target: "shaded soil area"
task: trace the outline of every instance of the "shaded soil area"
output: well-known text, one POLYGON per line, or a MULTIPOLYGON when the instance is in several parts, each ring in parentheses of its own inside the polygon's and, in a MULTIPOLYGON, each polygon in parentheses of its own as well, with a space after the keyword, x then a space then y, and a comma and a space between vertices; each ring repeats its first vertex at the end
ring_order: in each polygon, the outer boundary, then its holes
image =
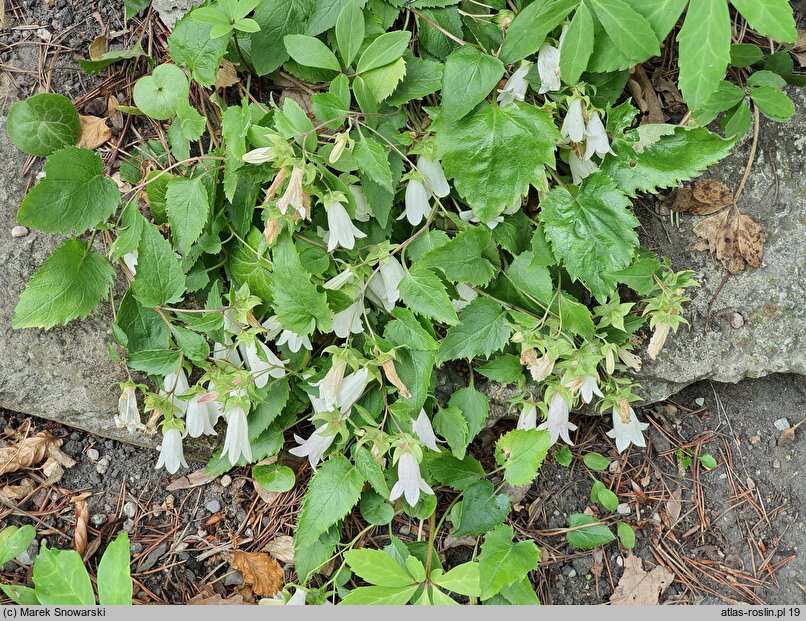
MULTIPOLYGON (((662 564, 676 577, 660 598, 660 603, 758 603, 791 604, 803 601, 805 526, 799 515, 806 491, 800 469, 801 431, 788 443, 774 422, 785 417, 792 426, 804 418, 806 385, 802 377, 780 375, 730 385, 698 383, 666 403, 645 409, 640 415, 650 422, 647 451, 630 450, 619 457, 605 432, 610 426, 606 419, 575 420, 581 426, 570 467, 561 467, 550 455, 530 489, 511 491, 515 508, 509 519, 520 539, 534 539, 541 549, 542 563, 531 577, 542 602, 549 604, 596 604, 607 602, 622 575, 627 552, 615 542, 593 550, 573 550, 564 539, 568 514, 587 512, 613 526, 619 519, 631 524, 638 535, 635 550, 646 570, 662 564), (609 514, 588 499, 594 475, 617 494, 627 515, 609 514), (592 474, 580 459, 588 452, 598 452, 609 460, 608 470, 592 474), (696 456, 714 455, 718 465, 709 472, 701 466, 696 456), (693 457, 691 465, 683 469, 679 456, 683 452, 693 457)), ((63 440, 62 449, 77 461, 54 486, 42 486, 45 477, 35 469, 2 476, 2 490, 15 485, 31 491, 18 500, 1 499, 0 524, 34 524, 39 535, 33 548, 2 568, 2 580, 30 585, 32 557, 43 540, 51 547, 72 548, 78 519, 76 499, 86 495, 86 557, 92 573, 106 544, 121 530, 129 531, 137 602, 183 603, 200 594, 256 600, 241 574, 230 567, 231 552, 271 550, 285 568, 286 580, 294 580, 292 559, 285 557, 304 482, 310 473, 306 464, 289 462, 298 472, 299 486, 286 494, 258 494, 246 468, 210 480, 195 462, 177 478, 154 469, 156 453, 67 429, 56 424, 5 412, 0 418, 0 428, 28 429, 28 434, 45 430, 63 440)), ((440 558, 449 567, 472 557, 476 542, 451 538, 448 527, 437 536, 440 558)), ((427 539, 427 525, 398 516, 393 528, 404 541, 427 539)), ((486 463, 492 453, 488 444, 512 423, 502 422, 474 442, 471 452, 486 463)), ((346 521, 346 532, 358 532, 364 525, 356 514, 346 521)), ((381 534, 364 545, 385 545, 381 534)), ((451 499, 440 496, 440 507, 451 499)))

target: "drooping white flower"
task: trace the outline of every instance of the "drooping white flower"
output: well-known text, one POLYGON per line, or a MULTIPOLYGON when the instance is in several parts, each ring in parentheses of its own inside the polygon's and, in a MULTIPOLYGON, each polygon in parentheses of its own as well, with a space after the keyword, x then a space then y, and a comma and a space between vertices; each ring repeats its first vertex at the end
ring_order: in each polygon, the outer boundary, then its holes
POLYGON ((256 148, 248 152, 242 156, 242 161, 247 163, 256 165, 268 162, 273 159, 273 147, 259 147, 261 148, 256 148))
POLYGON ((369 377, 368 369, 362 368, 344 377, 339 392, 336 403, 342 413, 346 413, 352 406, 362 395, 367 385, 369 377))
POLYGON ((429 194, 424 184, 418 179, 412 178, 407 181, 405 196, 404 211, 398 219, 405 217, 412 226, 416 226, 430 215, 431 209, 429 202, 429 194))
POLYGON ((589 404, 593 399, 593 395, 603 398, 604 396, 598 386, 598 380, 595 376, 587 375, 583 377, 583 379, 579 389, 580 391, 580 395, 584 403, 589 404))
POLYGON ((595 154, 603 157, 607 154, 612 152, 607 134, 598 112, 595 111, 591 113, 586 129, 586 148, 583 160, 588 160, 595 154))
POLYGON ((294 439, 300 445, 289 450, 290 453, 298 457, 307 457, 311 467, 315 470, 317 465, 322 459, 325 452, 331 445, 335 439, 335 435, 323 435, 327 428, 327 423, 317 428, 308 439, 304 439, 295 434, 294 439))
POLYGON ((586 177, 599 170, 598 165, 592 160, 585 160, 577 156, 576 152, 572 149, 569 154, 569 166, 571 171, 573 183, 579 185, 586 177))
POLYGON ((585 136, 585 125, 582 99, 574 98, 569 105, 568 109, 561 128, 561 133, 563 137, 578 143, 583 141, 585 136))
POLYGON ((363 304, 360 299, 346 309, 335 314, 332 320, 332 331, 340 338, 347 338, 350 333, 359 334, 364 331, 362 317, 364 310, 363 304))
MULTIPOLYGON (((460 210, 459 215, 462 220, 473 223, 481 223, 480 219, 476 216, 472 210, 460 210)), ((498 225, 504 221, 504 217, 500 215, 484 222, 485 225, 491 230, 495 229, 498 225)))
POLYGON ((283 215, 287 214, 289 208, 294 210, 304 219, 307 214, 307 208, 303 190, 304 171, 302 168, 294 167, 290 176, 288 185, 284 193, 278 201, 277 206, 279 210, 283 215))
POLYGON ((191 400, 188 404, 186 415, 186 428, 187 434, 194 438, 203 435, 216 435, 212 422, 211 409, 211 404, 201 398, 205 395, 197 394, 191 400))
POLYGON ((527 62, 522 64, 519 68, 514 71, 505 84, 503 89, 499 89, 497 100, 500 106, 503 107, 517 101, 524 101, 528 86, 526 79, 528 73, 533 64, 527 62))
POLYGON ((328 290, 338 290, 353 279, 354 275, 350 268, 348 267, 341 272, 324 283, 323 287, 328 290))
POLYGON ((642 432, 649 427, 649 423, 642 423, 638 420, 635 411, 630 407, 628 403, 624 402, 617 406, 612 407, 612 415, 614 428, 606 433, 607 435, 615 440, 617 449, 619 453, 623 452, 631 444, 641 447, 645 447, 646 443, 642 432))
POLYGON ((116 427, 125 428, 129 431, 134 432, 145 428, 141 421, 137 403, 136 390, 134 386, 128 385, 123 388, 118 404, 118 413, 114 418, 116 427))
POLYGON ((285 362, 277 357, 268 346, 257 339, 249 343, 242 343, 240 346, 242 356, 246 364, 255 380, 255 384, 257 388, 262 388, 268 383, 269 377, 277 378, 281 378, 285 376, 285 362), (259 345, 265 355, 266 361, 259 357, 257 348, 259 345))
POLYGON ((234 366, 239 367, 241 363, 241 360, 236 350, 236 346, 231 342, 227 344, 218 342, 213 342, 213 359, 221 361, 225 361, 234 366))
POLYGON ((543 380, 551 374, 554 368, 555 363, 555 359, 545 353, 538 358, 536 349, 530 348, 525 350, 521 353, 520 360, 521 364, 527 367, 533 380, 539 382, 543 380))
POLYGON ((436 437, 430 420, 424 409, 421 408, 421 410, 417 418, 412 423, 412 430, 417 437, 422 441, 425 446, 434 451, 439 452, 439 449, 436 443, 436 437))
POLYGON ((278 321, 276 315, 272 315, 265 319, 261 325, 266 331, 265 339, 271 340, 275 338, 279 334, 282 332, 283 328, 282 324, 278 321))
POLYGON ((132 276, 136 275, 136 269, 138 262, 138 250, 133 251, 125 254, 121 257, 124 263, 129 270, 131 272, 132 276))
POLYGON ((177 398, 186 394, 189 389, 187 377, 183 369, 180 368, 177 372, 170 373, 165 376, 163 384, 163 390, 159 393, 163 395, 168 395, 170 403, 180 409, 183 416, 187 409, 188 402, 177 398))
POLYGON ((164 433, 162 444, 158 447, 159 455, 156 466, 156 469, 164 467, 169 474, 175 474, 181 466, 187 468, 188 466, 183 453, 182 437, 180 431, 176 427, 172 427, 164 433))
POLYGON ((308 336, 306 335, 300 335, 289 330, 284 329, 275 343, 279 346, 284 344, 288 346, 289 350, 295 353, 299 351, 303 347, 309 351, 312 351, 312 345, 308 336))
POLYGON ((370 218, 375 215, 369 203, 368 198, 360 185, 352 184, 348 188, 353 196, 356 207, 354 216, 355 220, 362 222, 368 222, 370 218))
POLYGON ((458 312, 472 302, 479 295, 476 291, 464 283, 460 283, 456 285, 456 290, 460 297, 458 300, 452 300, 452 305, 457 313, 458 312))
POLYGON ((411 506, 415 506, 419 499, 421 490, 433 496, 434 492, 421 476, 420 467, 418 460, 410 451, 405 451, 399 458, 397 466, 398 480, 393 487, 389 499, 393 501, 402 495, 411 506))
POLYGON ((446 197, 450 192, 450 187, 445 176, 444 170, 439 162, 431 160, 421 155, 417 158, 416 168, 423 177, 424 183, 427 189, 436 196, 440 198, 446 197))
POLYGON ((347 361, 339 361, 333 363, 331 367, 323 378, 318 382, 310 385, 319 388, 319 398, 324 404, 327 409, 330 409, 337 405, 339 395, 341 390, 347 365, 347 361))
POLYGON ((516 428, 523 430, 531 430, 537 428, 537 409, 534 403, 527 402, 523 404, 517 423, 516 428))
POLYGON ((547 420, 539 425, 536 429, 541 430, 547 429, 549 431, 551 444, 552 446, 560 438, 569 445, 574 446, 570 438, 569 431, 573 431, 577 429, 576 425, 569 422, 568 418, 569 414, 569 405, 560 393, 554 393, 551 398, 549 405, 547 420))
POLYGON ((640 371, 642 366, 641 358, 624 348, 620 348, 618 352, 619 359, 623 363, 630 368, 635 371, 640 371))
POLYGON ((394 308, 400 296, 398 287, 405 274, 403 268, 395 256, 389 256, 381 262, 379 271, 373 275, 368 284, 367 293, 372 301, 381 306, 390 313, 394 308))
POLYGON ((537 66, 541 84, 538 94, 542 94, 560 90, 561 86, 560 73, 560 49, 548 43, 543 43, 538 52, 537 66))
POLYGON ((252 452, 249 440, 247 417, 244 408, 239 405, 236 405, 225 412, 225 416, 227 420, 227 427, 223 451, 232 465, 235 465, 240 459, 242 455, 248 463, 252 461, 252 452))
POLYGON ((294 593, 284 604, 288 606, 295 605, 306 605, 306 601, 307 591, 297 587, 294 593))
POLYGON ((332 252, 339 246, 349 250, 354 248, 356 238, 363 238, 367 235, 359 230, 352 222, 343 204, 337 201, 332 201, 325 204, 328 222, 327 243, 328 252, 332 252))

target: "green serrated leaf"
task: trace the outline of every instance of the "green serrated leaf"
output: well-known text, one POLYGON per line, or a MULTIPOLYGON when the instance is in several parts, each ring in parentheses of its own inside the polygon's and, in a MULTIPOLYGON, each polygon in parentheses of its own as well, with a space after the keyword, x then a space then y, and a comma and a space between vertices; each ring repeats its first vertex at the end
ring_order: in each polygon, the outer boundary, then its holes
POLYGON ((180 65, 189 69, 194 80, 203 86, 210 88, 215 84, 218 69, 229 42, 227 37, 210 37, 211 25, 197 20, 192 11, 180 19, 176 24, 168 40, 170 58, 180 65))
POLYGON ((356 466, 366 480, 372 487, 376 493, 384 498, 389 498, 390 492, 383 471, 378 463, 372 456, 367 448, 360 446, 353 447, 353 457, 356 466))
POLYGON ((372 585, 388 587, 404 587, 414 583, 414 579, 407 569, 391 556, 384 551, 367 549, 354 549, 344 552, 344 559, 351 570, 361 578, 372 585))
POLYGON ((550 445, 549 435, 547 431, 515 429, 500 437, 496 445, 495 454, 497 463, 505 468, 504 478, 510 485, 515 486, 525 485, 532 482, 537 477, 537 471, 545 458, 550 445))
POLYGON ((470 359, 476 356, 488 357, 493 353, 503 348, 509 341, 509 337, 512 331, 506 320, 506 312, 498 303, 488 298, 480 297, 475 299, 466 307, 461 312, 459 324, 451 327, 441 342, 436 363, 441 364, 446 361, 465 358, 470 359))
POLYGON ((402 301, 412 310, 442 323, 453 325, 459 321, 447 294, 445 286, 440 280, 429 268, 416 264, 406 274, 398 287, 402 301))
POLYGON ((446 60, 443 74, 442 101, 443 116, 447 122, 456 122, 470 112, 483 100, 498 83, 505 71, 503 63, 498 59, 487 54, 475 47, 468 45, 459 48, 450 54, 446 60))
POLYGON ((379 586, 359 587, 352 590, 340 601, 339 605, 348 606, 367 605, 390 606, 400 606, 406 604, 420 587, 419 583, 408 587, 395 587, 379 586))
POLYGON ((565 35, 560 52, 560 72, 563 82, 570 85, 575 85, 587 67, 590 56, 593 50, 594 36, 594 27, 593 18, 585 4, 580 4, 565 35))
POLYGON ((399 58, 395 61, 382 67, 368 71, 363 74, 363 79, 369 91, 373 93, 376 102, 380 103, 389 97, 406 74, 406 62, 403 58, 399 58))
POLYGON ((26 153, 37 156, 47 156, 62 148, 75 144, 80 135, 79 115, 69 99, 61 94, 41 93, 14 104, 9 110, 6 122, 7 132, 15 146, 26 153))
POLYGON ((723 0, 690 0, 684 23, 677 37, 679 45, 679 85, 684 98, 692 109, 701 107, 717 89, 725 74, 730 58, 731 24, 727 3, 723 0))
POLYGON ((168 221, 170 225, 173 238, 180 253, 187 254, 191 246, 199 237, 203 231, 209 212, 209 198, 201 177, 193 179, 181 179, 173 181, 168 187, 165 195, 166 201, 168 221))
POLYGON ((488 397, 471 386, 469 386, 458 390, 453 393, 449 401, 449 406, 455 407, 459 409, 466 422, 467 428, 467 442, 469 443, 483 428, 489 413, 489 402, 488 397))
POLYGON ((387 100, 390 105, 399 106, 413 100, 424 98, 440 89, 442 84, 443 70, 443 64, 436 62, 413 57, 406 57, 406 75, 402 81, 387 100))
POLYGON ((55 550, 42 546, 35 560, 33 570, 33 579, 37 598, 42 605, 59 605, 94 606, 96 602, 89 576, 81 558, 75 550, 55 550))
POLYGON ((502 523, 510 511, 510 500, 505 494, 495 494, 492 483, 486 479, 469 486, 464 492, 462 506, 462 517, 458 528, 452 534, 457 537, 467 535, 480 535, 502 523))
POLYGON ((480 566, 478 562, 466 562, 455 567, 440 576, 434 580, 435 583, 452 592, 458 593, 470 597, 479 597, 481 592, 480 585, 480 566))
POLYGON ((286 49, 289 55, 297 62, 304 66, 340 71, 341 67, 337 58, 327 45, 317 38, 305 35, 297 34, 285 35, 283 41, 286 49))
POLYGON ((435 416, 434 421, 435 431, 440 435, 445 438, 449 445, 454 456, 460 460, 464 458, 469 439, 467 422, 459 408, 454 406, 444 408, 440 408, 435 416))
POLYGON ((421 260, 424 265, 441 269, 451 282, 462 282, 480 286, 486 285, 493 276, 496 270, 492 264, 483 254, 492 241, 492 234, 484 224, 470 228, 458 234, 447 243, 427 253, 421 260))
POLYGON ((519 13, 508 27, 499 58, 506 64, 512 64, 530 55, 538 50, 549 33, 555 29, 578 3, 578 0, 548 0, 531 3, 519 13))
POLYGON ((181 300, 185 290, 185 276, 170 244, 153 224, 148 223, 144 226, 138 250, 138 268, 132 286, 132 291, 140 303, 147 307, 163 306, 181 300))
POLYGON ((336 23, 335 34, 339 53, 346 67, 350 66, 363 42, 365 35, 365 20, 363 12, 360 8, 357 3, 351 2, 344 6, 339 15, 336 23))
POLYGON ((505 384, 516 384, 523 378, 523 369, 518 356, 511 354, 503 354, 493 358, 476 369, 478 373, 491 380, 505 384))
POLYGON ((151 75, 141 77, 135 84, 133 91, 133 98, 136 106, 147 115, 157 120, 167 120, 174 116, 180 106, 188 102, 189 90, 189 84, 185 74, 177 65, 163 64, 154 69, 151 75))
POLYGON ((762 35, 768 36, 782 42, 793 42, 797 40, 798 34, 791 4, 786 0, 731 0, 731 4, 736 8, 747 21, 750 27, 762 35))
POLYGON ((490 598, 497 593, 504 587, 516 583, 537 567, 540 560, 540 554, 536 545, 532 541, 512 542, 514 534, 512 527, 507 525, 500 525, 486 534, 479 555, 480 591, 482 599, 490 598))
POLYGON ((772 86, 760 86, 750 88, 749 93, 752 100, 758 107, 762 114, 773 121, 780 122, 785 122, 795 114, 794 102, 782 91, 772 86))
POLYGON ((77 239, 71 239, 64 242, 40 267, 31 278, 20 297, 12 321, 12 326, 17 329, 35 327, 48 329, 76 318, 85 318, 96 309, 101 299, 105 297, 113 281, 114 271, 104 256, 94 251, 88 251, 85 243, 77 239))
POLYGON ((412 35, 409 31, 391 31, 380 35, 370 43, 361 55, 357 63, 356 68, 357 73, 363 73, 389 64, 400 58, 406 50, 412 35))
POLYGON ((92 75, 99 73, 101 70, 117 62, 138 58, 146 55, 139 42, 131 50, 110 50, 100 55, 100 57, 94 60, 88 59, 79 59, 78 62, 81 67, 87 74, 92 75))
POLYGON ((379 185, 390 192, 394 191, 392 180, 392 174, 389 162, 387 149, 382 146, 379 142, 372 138, 362 135, 355 145, 353 152, 353 156, 357 165, 371 179, 379 185))
POLYGON ((660 54, 660 43, 650 23, 638 12, 632 9, 630 5, 622 0, 590 0, 597 17, 615 46, 621 54, 632 61, 640 62, 660 54))
POLYGON ((428 470, 434 479, 440 483, 458 490, 465 490, 473 485, 485 476, 485 472, 480 462, 471 456, 467 455, 461 460, 448 453, 435 454, 429 451, 426 456, 428 470))

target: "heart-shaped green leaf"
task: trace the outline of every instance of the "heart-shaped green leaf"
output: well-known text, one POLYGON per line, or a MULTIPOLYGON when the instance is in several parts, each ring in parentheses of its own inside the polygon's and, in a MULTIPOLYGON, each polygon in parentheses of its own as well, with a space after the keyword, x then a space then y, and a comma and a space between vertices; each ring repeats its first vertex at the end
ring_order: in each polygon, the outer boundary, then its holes
POLYGON ((61 148, 75 144, 80 134, 79 116, 69 99, 63 95, 47 93, 43 93, 14 104, 10 109, 7 120, 7 131, 15 146, 26 153, 37 156, 47 156, 61 148))
POLYGON ((187 77, 179 67, 169 64, 163 64, 154 69, 151 75, 140 78, 135 85, 133 91, 134 102, 141 111, 156 120, 167 120, 174 116, 181 105, 187 103, 189 92, 189 85, 187 77))

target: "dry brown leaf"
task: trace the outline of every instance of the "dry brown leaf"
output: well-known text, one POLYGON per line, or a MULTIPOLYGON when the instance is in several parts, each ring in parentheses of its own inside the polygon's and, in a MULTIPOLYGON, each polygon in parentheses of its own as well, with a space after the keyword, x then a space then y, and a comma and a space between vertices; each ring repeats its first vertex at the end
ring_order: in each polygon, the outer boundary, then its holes
POLYGON ((664 123, 666 118, 654 87, 645 72, 642 66, 639 65, 634 68, 633 73, 628 83, 628 87, 642 113, 646 114, 641 124, 654 123, 664 123))
POLYGON ((217 90, 229 87, 239 83, 240 79, 237 74, 234 64, 226 59, 222 59, 218 72, 217 71, 214 90, 217 90))
POLYGON ((712 179, 699 179, 693 184, 692 191, 692 197, 701 203, 722 207, 730 205, 734 203, 734 198, 733 193, 727 185, 719 181, 712 179))
POLYGON ((75 461, 59 449, 63 442, 61 439, 55 438, 48 432, 44 431, 30 437, 24 437, 16 444, 0 449, 0 475, 15 472, 19 470, 36 466, 47 458, 52 458, 65 467, 71 467, 75 465, 75 461))
POLYGON ((282 589, 284 582, 284 571, 278 562, 268 554, 261 552, 249 553, 241 551, 234 551, 231 566, 242 573, 246 584, 250 584, 255 594, 262 596, 271 596, 282 589))
POLYGON ((695 244, 694 249, 703 249, 707 247, 731 274, 737 274, 744 270, 745 266, 760 267, 763 256, 764 231, 759 223, 751 217, 743 214, 736 213, 732 217, 728 211, 703 219, 694 228, 694 232, 704 243, 695 244))
POLYGON ((271 540, 262 550, 270 555, 278 561, 288 565, 294 565, 294 552, 293 537, 286 535, 280 535, 271 540))
POLYGON ((34 492, 35 488, 32 480, 26 478, 18 485, 8 485, 0 489, 0 496, 7 501, 17 501, 21 500, 34 492))
POLYGON ((666 511, 670 524, 671 529, 677 522, 681 513, 682 507, 682 488, 678 485, 671 493, 670 497, 666 502, 666 511))
POLYGON ((112 136, 111 130, 106 124, 106 120, 102 118, 94 116, 80 115, 79 117, 81 129, 81 134, 76 146, 91 149, 95 149, 108 141, 112 136))
POLYGON ((387 379, 397 388, 403 398, 410 398, 411 394, 409 390, 397 373, 394 360, 390 359, 381 364, 387 379))
POLYGON ((107 39, 104 35, 99 35, 90 43, 88 53, 91 61, 95 61, 99 60, 103 54, 107 52, 107 39))
POLYGON ((205 469, 202 468, 187 475, 179 477, 171 482, 166 488, 167 491, 174 491, 193 488, 202 485, 206 484, 215 479, 216 475, 210 475, 206 474, 205 469))
POLYGON ((673 195, 670 205, 671 210, 683 213, 689 213, 702 216, 711 215, 723 209, 724 205, 715 206, 714 204, 701 202, 694 197, 693 189, 688 187, 681 187, 673 195))
POLYGON ((224 598, 218 594, 209 595, 208 593, 200 593, 187 601, 187 605, 244 605, 243 595, 237 594, 224 598))
POLYGON ((83 557, 87 547, 87 527, 89 519, 89 509, 85 499, 74 499, 73 502, 75 506, 75 526, 73 540, 73 546, 79 555, 83 557))
POLYGON ((795 440, 796 436, 796 427, 791 427, 782 431, 779 437, 779 445, 786 445, 791 443, 795 440))
POLYGON ((650 572, 643 571, 641 558, 630 554, 625 560, 624 572, 610 599, 610 604, 623 605, 657 605, 660 596, 663 592, 674 580, 674 574, 668 571, 665 567, 657 566, 650 572))

